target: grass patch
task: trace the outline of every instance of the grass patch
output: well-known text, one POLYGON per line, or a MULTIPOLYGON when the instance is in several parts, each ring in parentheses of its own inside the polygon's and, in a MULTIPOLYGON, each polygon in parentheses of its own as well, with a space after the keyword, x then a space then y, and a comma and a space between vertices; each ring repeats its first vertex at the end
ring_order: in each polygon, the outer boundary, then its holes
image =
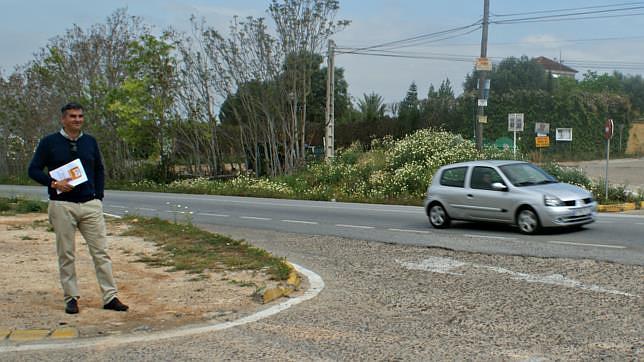
POLYGON ((49 203, 31 199, 26 199, 18 197, 13 197, 9 198, 5 197, 0 197, 0 215, 5 216, 27 213, 42 212, 46 212, 49 203))
POLYGON ((161 266, 196 274, 202 273, 206 270, 264 270, 275 280, 286 280, 291 270, 285 259, 275 257, 263 250, 249 245, 245 242, 208 232, 189 224, 181 224, 173 223, 156 218, 145 218, 129 216, 122 220, 131 226, 123 235, 143 237, 145 240, 154 241, 163 251, 152 256, 142 257, 140 261, 156 266, 161 266))

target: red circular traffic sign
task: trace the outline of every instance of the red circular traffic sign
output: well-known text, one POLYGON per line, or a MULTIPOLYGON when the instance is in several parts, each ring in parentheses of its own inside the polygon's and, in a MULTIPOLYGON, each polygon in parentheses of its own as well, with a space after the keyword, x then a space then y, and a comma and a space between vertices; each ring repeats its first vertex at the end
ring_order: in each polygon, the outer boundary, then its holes
POLYGON ((614 124, 612 119, 608 119, 605 124, 604 129, 604 138, 607 140, 611 139, 613 135, 614 124))

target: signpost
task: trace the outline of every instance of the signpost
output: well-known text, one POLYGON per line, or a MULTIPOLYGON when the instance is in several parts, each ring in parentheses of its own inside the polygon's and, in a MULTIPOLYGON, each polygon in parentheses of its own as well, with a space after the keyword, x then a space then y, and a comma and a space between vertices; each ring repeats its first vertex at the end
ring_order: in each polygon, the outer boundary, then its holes
POLYGON ((549 147, 549 136, 536 136, 535 139, 535 143, 537 148, 549 147))
POLYGON ((605 178, 605 199, 608 200, 608 171, 609 161, 610 141, 611 137, 612 139, 614 128, 614 124, 612 119, 607 119, 607 120, 604 126, 604 137, 607 142, 606 151, 606 155, 605 178))
POLYGON ((508 131, 513 132, 514 136, 513 145, 513 155, 516 159, 516 131, 523 131, 524 127, 524 113, 508 113, 508 131))

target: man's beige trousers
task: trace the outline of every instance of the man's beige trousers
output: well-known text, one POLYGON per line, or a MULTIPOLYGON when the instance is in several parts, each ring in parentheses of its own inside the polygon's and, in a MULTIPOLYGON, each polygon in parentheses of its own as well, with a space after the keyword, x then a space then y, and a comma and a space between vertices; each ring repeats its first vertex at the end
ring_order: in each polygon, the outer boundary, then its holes
POLYGON ((88 246, 90 254, 93 259, 97 279, 102 293, 103 303, 106 304, 116 296, 117 291, 116 284, 113 278, 111 260, 107 252, 106 230, 101 201, 97 199, 82 203, 50 200, 48 210, 49 220, 55 230, 60 279, 64 293, 65 303, 74 298, 79 299, 79 293, 75 267, 75 239, 76 229, 80 231, 88 246))

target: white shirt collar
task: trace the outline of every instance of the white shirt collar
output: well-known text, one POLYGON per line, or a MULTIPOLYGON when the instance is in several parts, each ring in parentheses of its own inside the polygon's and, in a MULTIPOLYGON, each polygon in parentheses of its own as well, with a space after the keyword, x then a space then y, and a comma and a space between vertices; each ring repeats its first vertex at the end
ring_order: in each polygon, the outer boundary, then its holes
POLYGON ((76 141, 83 136, 83 132, 81 131, 76 139, 72 139, 65 131, 64 128, 61 128, 60 133, 62 135, 66 138, 71 141, 76 141))

